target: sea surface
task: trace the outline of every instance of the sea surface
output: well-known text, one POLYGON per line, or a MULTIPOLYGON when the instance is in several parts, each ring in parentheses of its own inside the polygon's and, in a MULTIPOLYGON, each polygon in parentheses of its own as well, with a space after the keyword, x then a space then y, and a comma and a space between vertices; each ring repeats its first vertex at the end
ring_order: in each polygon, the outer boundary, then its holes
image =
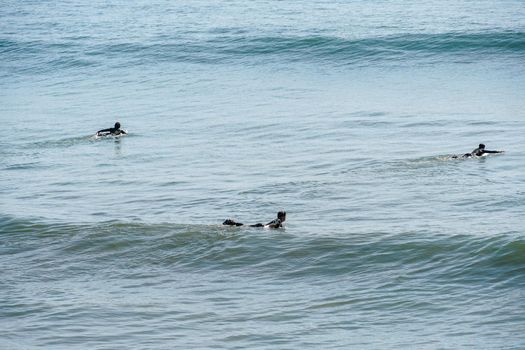
POLYGON ((191 0, 84 1, 6 0, 0 1, 0 350, 75 349, 525 349, 525 4, 524 0, 366 1, 191 0), (280 209, 288 213, 284 230, 221 226, 226 217, 249 224, 273 220, 280 209), (451 158, 473 150, 480 143, 505 153, 470 159, 451 158), (112 127, 117 120, 129 134, 119 138, 93 138, 96 130, 112 127))

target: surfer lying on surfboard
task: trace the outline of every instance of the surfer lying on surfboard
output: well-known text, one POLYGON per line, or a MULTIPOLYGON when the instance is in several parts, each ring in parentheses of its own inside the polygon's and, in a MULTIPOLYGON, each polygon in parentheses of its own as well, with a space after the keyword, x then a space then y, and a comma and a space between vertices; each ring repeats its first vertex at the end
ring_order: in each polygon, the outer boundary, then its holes
POLYGON ((127 132, 123 130, 120 129, 120 125, 121 126, 119 122, 116 122, 113 128, 110 128, 97 131, 96 135, 99 136, 103 136, 112 135, 117 136, 115 135, 127 134, 127 132))
MULTIPOLYGON (((505 151, 489 150, 485 150, 485 145, 483 144, 479 144, 478 148, 474 149, 472 152, 464 154, 462 157, 465 158, 476 157, 474 156, 479 157, 488 154, 498 153, 502 153, 505 151)), ((458 156, 454 156, 451 158, 458 158, 458 156)))
MULTIPOLYGON (((249 227, 255 227, 276 228, 281 228, 286 219, 286 212, 284 211, 279 211, 277 214, 277 218, 273 220, 265 225, 261 223, 253 224, 254 225, 249 225, 249 227)), ((245 224, 236 222, 232 219, 228 219, 223 222, 223 225, 234 226, 242 226, 245 224)))

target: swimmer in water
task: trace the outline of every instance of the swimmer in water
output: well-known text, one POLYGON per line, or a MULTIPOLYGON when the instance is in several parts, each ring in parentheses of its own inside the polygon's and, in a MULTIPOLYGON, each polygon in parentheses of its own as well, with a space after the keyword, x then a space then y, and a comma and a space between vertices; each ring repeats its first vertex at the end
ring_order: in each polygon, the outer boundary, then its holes
POLYGON ((479 144, 478 148, 474 149, 472 152, 464 154, 462 157, 464 158, 468 158, 476 156, 477 157, 483 156, 485 154, 502 153, 505 151, 497 151, 485 150, 485 145, 483 144, 479 144))
POLYGON ((122 134, 127 134, 125 131, 120 129, 120 125, 121 126, 119 122, 116 122, 113 128, 111 128, 100 130, 96 133, 97 136, 101 136, 114 135, 114 136, 122 134))
MULTIPOLYGON (((277 214, 277 218, 273 220, 265 225, 261 223, 253 224, 254 225, 249 225, 249 227, 259 227, 272 228, 274 229, 283 227, 283 223, 285 222, 286 218, 286 212, 284 211, 279 211, 277 214)), ((245 224, 236 222, 232 219, 228 219, 223 222, 223 225, 234 226, 242 226, 245 224)))

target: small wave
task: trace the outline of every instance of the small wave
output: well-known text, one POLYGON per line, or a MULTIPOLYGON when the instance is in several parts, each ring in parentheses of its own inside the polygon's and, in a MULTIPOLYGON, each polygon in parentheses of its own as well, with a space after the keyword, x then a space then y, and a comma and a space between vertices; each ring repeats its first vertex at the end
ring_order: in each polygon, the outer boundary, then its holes
POLYGON ((100 46, 98 51, 110 55, 130 54, 142 58, 181 61, 207 61, 211 63, 229 62, 229 60, 274 56, 290 61, 317 60, 324 60, 350 63, 363 61, 396 60, 447 55, 487 55, 517 53, 522 55, 525 50, 525 34, 513 32, 479 33, 407 34, 391 36, 351 39, 329 36, 252 36, 248 35, 218 36, 198 41, 189 38, 181 42, 139 44, 135 43, 100 46))
POLYGON ((509 52, 523 52, 525 48, 525 36, 521 33, 485 33, 467 34, 445 33, 443 34, 410 34, 372 38, 352 39, 325 36, 313 37, 261 37, 249 38, 239 41, 239 44, 224 51, 228 53, 244 55, 253 55, 283 53, 322 57, 328 58, 333 57, 344 59, 395 59, 404 57, 409 54, 424 55, 437 55, 449 53, 464 53, 469 52, 486 53, 509 52))
POLYGON ((91 264, 105 266, 122 264, 126 266, 147 266, 170 269, 176 266, 181 269, 215 271, 236 269, 251 270, 255 265, 260 273, 271 273, 282 279, 310 277, 320 274, 326 275, 382 273, 385 269, 399 270, 413 278, 430 278, 438 280, 458 281, 474 279, 481 279, 504 283, 508 279, 523 278, 525 269, 525 238, 516 232, 502 233, 492 236, 452 235, 424 232, 409 232, 401 234, 392 234, 377 232, 342 237, 304 236, 292 234, 286 230, 233 229, 220 225, 150 224, 110 222, 80 225, 61 223, 52 224, 2 217, 0 221, 0 245, 4 254, 30 254, 31 250, 42 249, 48 254, 60 256, 62 260, 73 261, 80 259, 91 264))
MULTIPOLYGON (((62 43, 50 43, 39 41, 26 42, 0 39, 0 54, 4 55, 4 60, 16 66, 19 60, 37 62, 32 70, 45 72, 55 69, 70 69, 116 63, 148 64, 166 62, 179 62, 213 64, 232 63, 239 61, 256 63, 269 59, 286 62, 319 61, 333 62, 337 64, 374 64, 380 62, 401 62, 413 60, 423 60, 449 56, 461 59, 465 62, 472 62, 484 57, 499 55, 517 55, 521 57, 525 54, 525 33, 519 32, 444 33, 434 34, 402 34, 378 37, 358 38, 345 38, 334 36, 289 36, 256 35, 240 31, 225 33, 218 32, 202 37, 189 36, 165 37, 145 43, 129 42, 95 44, 76 40, 62 43)), ((19 68, 25 72, 28 68, 19 68)))
POLYGON ((40 163, 38 162, 26 162, 24 163, 19 163, 7 165, 2 169, 5 170, 21 170, 32 169, 36 168, 40 166, 40 163))

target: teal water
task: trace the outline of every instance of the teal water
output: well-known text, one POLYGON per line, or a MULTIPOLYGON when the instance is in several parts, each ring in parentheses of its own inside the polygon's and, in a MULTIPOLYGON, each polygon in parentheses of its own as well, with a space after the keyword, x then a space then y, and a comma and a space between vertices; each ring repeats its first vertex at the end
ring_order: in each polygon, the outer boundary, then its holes
POLYGON ((394 349, 524 349, 525 238, 523 217, 525 202, 523 139, 525 128, 525 8, 522 1, 397 2, 393 1, 252 1, 155 1, 151 2, 5 1, 0 12, 0 348, 19 349, 323 348, 394 349), (288 214, 285 230, 222 227, 222 220, 231 217, 247 223, 268 222, 283 208, 288 214), (477 159, 454 160, 450 156, 471 151, 480 142, 506 153, 477 159), (94 131, 111 126, 117 119, 130 134, 119 139, 92 139, 94 131))

